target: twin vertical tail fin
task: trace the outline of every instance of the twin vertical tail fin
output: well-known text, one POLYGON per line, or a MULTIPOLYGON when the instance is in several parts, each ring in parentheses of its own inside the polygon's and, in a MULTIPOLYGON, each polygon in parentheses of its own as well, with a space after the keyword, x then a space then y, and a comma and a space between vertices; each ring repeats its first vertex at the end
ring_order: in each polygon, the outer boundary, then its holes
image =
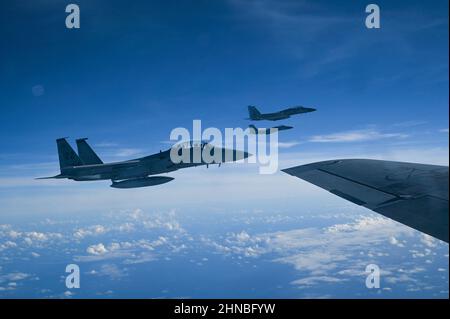
POLYGON ((260 119, 261 115, 261 114, 255 106, 249 105, 248 108, 249 116, 251 120, 256 120, 260 119))
POLYGON ((78 154, 81 160, 84 165, 103 164, 103 162, 93 150, 87 142, 86 143, 87 138, 76 139, 78 154))
POLYGON ((59 175, 48 177, 36 178, 39 179, 66 178, 65 172, 67 172, 67 168, 78 166, 93 164, 104 164, 101 160, 97 155, 87 143, 86 138, 77 140, 77 146, 79 155, 76 153, 67 141, 66 138, 60 138, 56 140, 58 152, 60 168, 61 173, 59 175))
POLYGON ((72 148, 64 137, 56 140, 58 151, 59 160, 61 172, 63 172, 65 168, 75 166, 79 166, 83 165, 83 164, 80 158, 72 148))

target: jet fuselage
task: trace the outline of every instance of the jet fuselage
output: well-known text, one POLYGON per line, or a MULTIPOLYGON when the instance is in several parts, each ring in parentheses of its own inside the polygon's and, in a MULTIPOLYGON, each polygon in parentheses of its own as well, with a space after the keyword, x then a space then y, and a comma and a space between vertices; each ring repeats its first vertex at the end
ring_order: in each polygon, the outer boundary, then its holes
MULTIPOLYGON (((179 169, 211 164, 219 164, 223 162, 244 159, 250 155, 245 152, 212 146, 212 152, 221 152, 222 154, 220 161, 212 163, 206 162, 202 156, 195 156, 194 153, 201 154, 205 145, 210 145, 203 143, 196 145, 190 145, 187 149, 189 155, 188 160, 177 163, 172 162, 171 155, 171 149, 148 156, 126 161, 98 164, 71 166, 67 166, 63 168, 57 178, 66 178, 78 181, 110 180, 114 181, 139 178, 175 171, 179 169)), ((181 156, 181 147, 178 152, 181 156)))
POLYGON ((266 120, 275 121, 289 118, 293 115, 312 112, 316 111, 316 109, 299 106, 297 107, 293 107, 282 110, 278 112, 269 113, 265 113, 253 112, 250 114, 250 119, 253 120, 259 121, 260 120, 266 120), (251 114, 253 113, 257 113, 255 114, 251 114))

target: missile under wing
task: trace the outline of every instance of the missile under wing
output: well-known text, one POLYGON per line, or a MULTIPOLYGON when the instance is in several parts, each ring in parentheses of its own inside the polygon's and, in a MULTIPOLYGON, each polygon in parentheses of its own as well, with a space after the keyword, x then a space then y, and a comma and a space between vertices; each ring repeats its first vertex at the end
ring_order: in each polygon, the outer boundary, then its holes
POLYGON ((445 166, 440 166, 400 162, 360 159, 344 159, 320 162, 284 169, 283 171, 325 189, 334 194, 358 205, 363 206, 406 225, 449 243, 449 169, 445 166))

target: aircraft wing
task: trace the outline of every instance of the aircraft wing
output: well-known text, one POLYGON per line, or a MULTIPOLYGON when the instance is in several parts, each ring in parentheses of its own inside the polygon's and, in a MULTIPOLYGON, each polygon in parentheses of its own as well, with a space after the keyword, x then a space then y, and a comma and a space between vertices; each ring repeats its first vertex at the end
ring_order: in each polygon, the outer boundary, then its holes
POLYGON ((334 194, 347 200, 370 209, 394 220, 449 243, 449 169, 445 166, 441 166, 399 162, 362 159, 345 159, 320 162, 284 169, 283 171, 325 189, 334 194))

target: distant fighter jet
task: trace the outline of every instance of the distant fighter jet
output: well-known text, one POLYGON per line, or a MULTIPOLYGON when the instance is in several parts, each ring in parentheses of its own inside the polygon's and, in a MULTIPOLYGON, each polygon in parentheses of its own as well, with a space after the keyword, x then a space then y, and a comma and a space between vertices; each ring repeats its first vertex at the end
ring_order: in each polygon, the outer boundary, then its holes
POLYGON ((293 107, 279 111, 279 112, 261 114, 255 106, 248 106, 249 118, 251 120, 257 121, 262 120, 266 120, 275 121, 289 118, 293 115, 311 112, 317 111, 313 108, 302 107, 302 106, 293 107))
POLYGON ((362 159, 345 159, 320 162, 284 169, 287 174, 303 179, 355 204, 363 206, 383 215, 448 243, 449 239, 449 168, 445 166, 430 165, 411 163, 362 159))
POLYGON ((208 147, 207 152, 213 157, 215 152, 221 152, 222 157, 219 163, 215 162, 210 164, 221 164, 222 162, 242 160, 252 155, 243 151, 221 148, 205 142, 187 142, 176 145, 169 149, 152 155, 125 161, 109 163, 104 163, 93 150, 86 141, 86 138, 76 140, 78 150, 78 154, 74 151, 65 138, 56 139, 59 158, 60 170, 60 174, 52 177, 45 177, 37 179, 61 179, 65 178, 77 181, 85 181, 108 180, 112 181, 111 187, 118 188, 133 188, 157 185, 172 181, 174 178, 166 176, 150 176, 175 171, 179 169, 209 164, 204 161, 202 155, 197 162, 194 154, 201 154, 205 147, 208 147), (189 154, 189 161, 178 163, 173 163, 170 156, 172 148, 181 156, 184 150, 189 154))
POLYGON ((252 134, 271 134, 275 132, 275 131, 279 131, 288 130, 293 128, 292 126, 280 125, 282 126, 277 126, 270 128, 257 128, 257 127, 253 125, 249 125, 249 133, 252 134))

